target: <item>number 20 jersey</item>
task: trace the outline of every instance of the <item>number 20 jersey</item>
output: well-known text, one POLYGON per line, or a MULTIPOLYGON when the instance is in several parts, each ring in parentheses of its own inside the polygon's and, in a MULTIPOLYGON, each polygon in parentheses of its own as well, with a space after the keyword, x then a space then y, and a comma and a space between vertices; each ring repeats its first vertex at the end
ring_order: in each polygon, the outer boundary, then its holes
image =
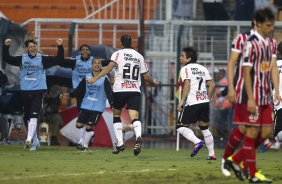
POLYGON ((183 82, 186 80, 190 80, 190 91, 189 91, 185 106, 189 105, 193 105, 203 103, 209 102, 208 95, 208 93, 206 85, 206 81, 212 80, 212 79, 207 69, 203 66, 199 64, 195 63, 189 63, 182 67, 180 72, 181 78, 183 82))
POLYGON ((111 57, 111 60, 116 63, 115 74, 115 81, 113 87, 113 92, 140 92, 141 80, 141 74, 148 72, 147 64, 146 64, 142 55, 133 49, 129 48, 125 48, 120 50, 113 53, 111 57))

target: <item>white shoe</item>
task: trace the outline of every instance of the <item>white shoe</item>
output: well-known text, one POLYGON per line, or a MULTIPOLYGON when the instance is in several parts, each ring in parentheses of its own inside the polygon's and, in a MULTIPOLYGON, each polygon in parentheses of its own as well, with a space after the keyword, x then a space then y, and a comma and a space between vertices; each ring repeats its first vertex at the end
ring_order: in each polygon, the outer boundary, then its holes
POLYGON ((272 144, 270 148, 273 149, 277 150, 281 148, 280 147, 281 143, 277 141, 273 144, 272 144))
POLYGON ((34 140, 34 142, 32 144, 30 149, 28 150, 32 151, 36 151, 39 146, 40 148, 40 143, 38 139, 34 140))
POLYGON ((221 170, 224 176, 225 175, 227 177, 231 176, 231 172, 224 168, 225 159, 222 158, 221 166, 221 170))

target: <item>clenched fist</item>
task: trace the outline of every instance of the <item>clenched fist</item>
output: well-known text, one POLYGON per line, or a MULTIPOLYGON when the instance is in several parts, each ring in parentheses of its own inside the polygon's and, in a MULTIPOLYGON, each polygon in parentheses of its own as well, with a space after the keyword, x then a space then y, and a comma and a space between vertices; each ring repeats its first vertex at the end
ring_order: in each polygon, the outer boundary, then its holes
POLYGON ((8 46, 10 46, 12 41, 11 39, 6 39, 5 41, 5 45, 8 46))
POLYGON ((62 45, 63 41, 61 38, 58 38, 56 41, 56 42, 58 46, 62 45))

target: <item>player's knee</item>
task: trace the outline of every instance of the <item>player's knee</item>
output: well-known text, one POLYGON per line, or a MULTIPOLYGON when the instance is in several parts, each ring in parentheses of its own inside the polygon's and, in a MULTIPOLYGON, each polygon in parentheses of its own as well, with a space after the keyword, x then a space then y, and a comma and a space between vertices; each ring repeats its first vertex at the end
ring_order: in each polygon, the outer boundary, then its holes
POLYGON ((76 123, 76 128, 80 129, 84 127, 83 126, 81 123, 76 123))
POLYGON ((133 119, 131 123, 132 124, 135 122, 139 121, 141 123, 138 119, 133 119))
POLYGON ((93 128, 91 127, 87 127, 86 130, 86 132, 92 132, 93 130, 93 128))
POLYGON ((238 127, 240 132, 243 134, 244 134, 246 130, 245 125, 239 125, 238 127))
POLYGON ((121 123, 121 121, 120 117, 114 117, 113 119, 113 123, 121 123))
POLYGON ((264 138, 267 138, 271 137, 273 133, 273 129, 271 128, 263 128, 261 132, 261 136, 264 138))
POLYGON ((185 128, 184 126, 179 125, 175 128, 177 128, 177 132, 181 134, 184 132, 185 128))
POLYGON ((206 126, 199 126, 200 130, 207 130, 209 128, 207 124, 206 126))

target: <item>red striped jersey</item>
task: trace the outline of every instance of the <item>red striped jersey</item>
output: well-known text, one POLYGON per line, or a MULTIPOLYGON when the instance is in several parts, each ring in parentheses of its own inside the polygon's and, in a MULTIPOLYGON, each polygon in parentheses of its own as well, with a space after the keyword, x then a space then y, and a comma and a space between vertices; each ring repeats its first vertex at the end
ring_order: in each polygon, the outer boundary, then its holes
MULTIPOLYGON (((263 38, 259 33, 255 32, 250 36, 244 48, 242 68, 245 67, 251 67, 251 73, 252 89, 254 98, 257 105, 267 105, 271 103, 271 77, 270 79, 271 73, 271 64, 273 52, 273 46, 270 38, 263 38)), ((237 95, 237 103, 247 103, 247 96, 244 84, 241 84, 241 80, 240 82, 239 79, 237 85, 241 87, 241 88, 236 89, 237 95)))
MULTIPOLYGON (((254 30, 251 30, 245 33, 242 33, 240 34, 233 40, 232 47, 231 51, 234 52, 238 52, 239 54, 239 56, 237 60, 237 65, 234 77, 234 87, 236 92, 241 90, 242 89, 243 81, 243 70, 242 65, 243 61, 242 54, 244 50, 244 47, 248 39, 254 32, 254 30)), ((238 96, 237 94, 236 96, 238 96)))

